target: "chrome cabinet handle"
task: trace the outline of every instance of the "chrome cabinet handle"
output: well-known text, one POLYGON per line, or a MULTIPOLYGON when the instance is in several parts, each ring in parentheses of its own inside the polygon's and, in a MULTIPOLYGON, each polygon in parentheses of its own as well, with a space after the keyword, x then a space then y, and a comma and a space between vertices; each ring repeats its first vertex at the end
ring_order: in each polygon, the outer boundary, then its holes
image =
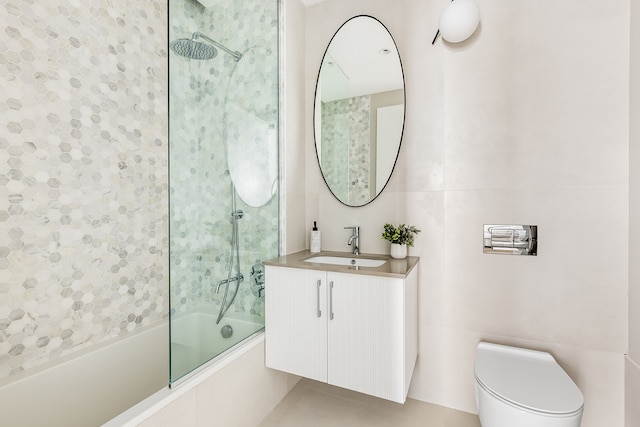
POLYGON ((332 280, 330 283, 330 320, 333 320, 334 318, 333 305, 333 291, 334 283, 332 280))
POLYGON ((321 280, 318 280, 317 283, 317 317, 319 318, 321 317, 320 302, 320 294, 321 280))

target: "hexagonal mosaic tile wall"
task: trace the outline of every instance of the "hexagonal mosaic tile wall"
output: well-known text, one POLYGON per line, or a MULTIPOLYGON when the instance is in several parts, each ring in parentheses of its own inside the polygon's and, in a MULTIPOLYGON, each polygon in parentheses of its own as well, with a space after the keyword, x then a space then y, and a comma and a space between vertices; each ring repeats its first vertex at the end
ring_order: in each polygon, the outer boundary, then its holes
POLYGON ((0 3, 0 379, 158 321, 168 314, 168 214, 167 9, 165 0, 127 1, 27 0, 5 0, 0 3))
MULTIPOLYGON (((7 0, 0 7, 0 125, 0 379, 160 321, 169 314, 168 174, 167 5, 165 1, 130 2, 98 0, 88 3, 75 0, 7 0)), ((208 64, 172 60, 172 91, 175 101, 188 101, 172 123, 172 175, 185 185, 172 186, 172 295, 174 314, 205 306, 216 308, 220 298, 212 290, 211 281, 226 275, 229 253, 231 199, 225 140, 224 122, 228 88, 234 85, 235 101, 260 107, 247 110, 269 122, 277 121, 277 1, 233 0, 205 10, 194 0, 170 0, 181 10, 182 18, 169 30, 182 38, 198 29, 246 54, 242 69, 224 54, 208 64), (266 89, 255 90, 256 80, 266 89)), ((242 271, 247 278, 231 311, 263 316, 262 300, 252 295, 247 281, 251 265, 278 254, 278 206, 276 193, 264 206, 255 208, 238 199, 238 208, 245 210, 241 234, 242 271)), ((265 154, 256 142, 246 154, 252 168, 266 168, 265 154)))
POLYGON ((323 170, 324 177, 335 196, 344 203, 352 205, 360 205, 365 204, 372 198, 369 173, 370 167, 371 124, 370 120, 371 110, 371 99, 370 95, 366 95, 322 103, 322 146, 323 170), (345 140, 349 141, 348 147, 338 143, 345 140))

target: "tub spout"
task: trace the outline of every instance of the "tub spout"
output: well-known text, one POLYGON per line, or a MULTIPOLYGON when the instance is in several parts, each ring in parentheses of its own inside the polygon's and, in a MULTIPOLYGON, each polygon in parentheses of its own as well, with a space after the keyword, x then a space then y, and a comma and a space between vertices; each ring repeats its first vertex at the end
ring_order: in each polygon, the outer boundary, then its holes
POLYGON ((216 286, 216 293, 219 293, 220 287, 225 284, 235 282, 241 282, 245 279, 241 273, 237 275, 228 279, 225 279, 218 282, 216 286))

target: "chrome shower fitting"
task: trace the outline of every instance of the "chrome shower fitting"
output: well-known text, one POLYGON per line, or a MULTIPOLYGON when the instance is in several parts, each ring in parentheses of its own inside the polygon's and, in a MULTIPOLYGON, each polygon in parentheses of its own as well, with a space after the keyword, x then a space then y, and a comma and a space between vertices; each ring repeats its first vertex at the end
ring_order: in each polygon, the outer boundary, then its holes
POLYGON ((263 265, 258 262, 252 266, 250 274, 250 288, 252 292, 256 297, 260 298, 264 296, 265 284, 265 269, 263 265))
POLYGON ((216 47, 231 55, 237 63, 242 58, 242 54, 237 51, 232 51, 220 43, 199 32, 193 32, 191 39, 184 38, 175 40, 170 43, 170 48, 177 54, 190 59, 201 60, 207 60, 215 58, 217 55, 216 47), (197 39, 202 39, 208 43, 204 43, 197 39))
POLYGON ((233 183, 231 183, 231 219, 232 229, 231 244, 229 262, 229 268, 227 278, 218 282, 216 288, 216 293, 218 293, 222 285, 226 285, 225 290, 216 323, 219 323, 234 302, 239 290, 240 284, 244 279, 240 269, 239 231, 238 222, 244 215, 243 211, 236 208, 236 192, 233 183), (235 283, 236 285, 229 301, 227 302, 229 294, 229 287, 230 283, 235 283), (235 275, 233 275, 234 263, 235 259, 235 275))

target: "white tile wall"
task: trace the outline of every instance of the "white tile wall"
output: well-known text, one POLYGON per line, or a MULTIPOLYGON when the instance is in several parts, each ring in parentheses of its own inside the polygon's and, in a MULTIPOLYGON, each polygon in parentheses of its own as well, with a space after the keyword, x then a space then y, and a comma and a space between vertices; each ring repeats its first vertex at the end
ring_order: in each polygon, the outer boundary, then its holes
POLYGON ((637 403, 640 401, 640 366, 633 362, 630 358, 626 358, 625 369, 626 376, 625 379, 625 415, 626 427, 632 427, 640 425, 640 408, 637 403))
POLYGON ((626 222, 626 188, 622 187, 540 190, 445 191, 445 228, 444 232, 445 270, 445 321, 448 326, 510 337, 517 337, 594 349, 624 353, 626 346, 626 257, 627 237, 624 229, 626 222), (510 223, 518 220, 526 224, 537 224, 539 228, 538 257, 517 257, 482 254, 479 238, 483 223, 510 223), (602 224, 608 232, 598 230, 596 237, 590 231, 602 224), (595 239, 602 250, 589 250, 595 239), (594 200, 600 201, 587 210, 594 200))
POLYGON ((637 262, 640 252, 640 222, 638 214, 640 210, 640 197, 638 193, 640 186, 640 152, 639 148, 640 136, 640 78, 638 73, 640 69, 640 32, 637 27, 640 22, 640 7, 637 2, 631 2, 631 32, 630 97, 630 152, 629 231, 629 344, 628 357, 626 361, 626 427, 640 426, 640 408, 637 404, 640 400, 640 266, 637 262))
POLYGON ((305 23, 304 8, 298 0, 284 2, 286 12, 281 15, 282 22, 281 27, 285 29, 286 36, 281 44, 283 48, 281 55, 282 72, 283 86, 282 103, 281 107, 283 124, 281 128, 281 139, 284 145, 281 154, 283 161, 280 170, 282 181, 286 186, 284 194, 285 204, 282 214, 285 223, 281 228, 285 234, 284 240, 284 253, 292 253, 305 249, 308 237, 304 231, 312 226, 306 223, 306 208, 305 183, 304 179, 306 147, 304 142, 305 138, 304 117, 305 112, 303 95, 305 86, 304 74, 304 27, 305 23))
POLYGON ((348 250, 343 225, 360 224, 363 252, 382 253, 388 249, 379 237, 384 222, 407 222, 423 229, 411 254, 420 255, 420 354, 410 396, 467 411, 475 411, 473 388, 473 355, 477 341, 484 339, 551 351, 585 393, 586 406, 583 426, 623 426, 624 378, 623 356, 627 347, 628 218, 629 134, 628 100, 629 2, 625 0, 578 2, 486 0, 480 3, 482 24, 476 36, 457 47, 440 40, 431 47, 440 13, 449 1, 327 0, 306 9, 305 166, 306 198, 305 229, 287 232, 307 234, 310 221, 319 220, 325 250, 348 250), (405 134, 396 171, 382 197, 364 208, 346 208, 331 197, 319 173, 314 150, 312 127, 314 85, 320 58, 332 34, 346 19, 357 14, 373 14, 389 27, 401 52, 407 87, 407 110, 405 134), (540 244, 538 257, 513 257, 483 254, 481 244, 482 223, 538 224, 540 244))

